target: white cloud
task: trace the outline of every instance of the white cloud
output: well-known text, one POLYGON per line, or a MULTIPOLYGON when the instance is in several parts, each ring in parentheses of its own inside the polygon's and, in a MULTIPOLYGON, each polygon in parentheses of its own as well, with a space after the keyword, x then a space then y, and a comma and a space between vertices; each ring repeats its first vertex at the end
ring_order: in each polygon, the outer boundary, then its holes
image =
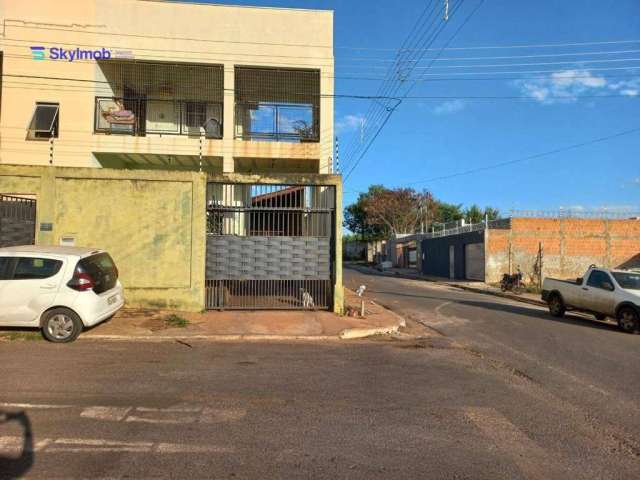
POLYGON ((520 89, 524 95, 532 97, 539 102, 544 104, 567 103, 575 102, 580 95, 606 95, 614 92, 624 96, 634 97, 640 95, 640 79, 637 78, 615 82, 610 82, 605 78, 593 73, 586 69, 570 69, 553 73, 543 78, 531 80, 525 79, 513 81, 513 85, 520 89))
POLYGON ((466 105, 465 101, 458 99, 446 101, 435 107, 433 111, 436 115, 451 114, 456 113, 464 109, 466 105))
POLYGON ((628 80, 623 80, 610 84, 609 87, 610 90, 619 92, 621 95, 634 97, 640 95, 640 78, 635 78, 628 80))
POLYGON ((362 114, 348 114, 343 116, 340 120, 336 121, 335 126, 336 131, 342 133, 350 131, 354 131, 361 128, 365 119, 362 114))
POLYGON ((532 80, 523 79, 515 81, 514 85, 522 90, 523 94, 532 97, 541 103, 546 104, 574 102, 579 95, 590 94, 607 86, 607 81, 604 77, 595 75, 584 69, 571 69, 553 73, 544 78, 532 80))

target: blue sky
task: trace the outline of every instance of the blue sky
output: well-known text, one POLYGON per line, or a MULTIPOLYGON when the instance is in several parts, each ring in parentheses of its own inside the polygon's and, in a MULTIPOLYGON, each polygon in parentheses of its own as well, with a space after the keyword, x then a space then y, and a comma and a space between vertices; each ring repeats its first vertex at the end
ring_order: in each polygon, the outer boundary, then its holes
MULTIPOLYGON (((636 0, 545 0, 535 1, 487 0, 453 40, 448 48, 606 42, 639 40, 635 42, 536 48, 447 50, 433 66, 448 67, 428 70, 421 73, 442 73, 445 78, 452 73, 474 73, 457 78, 492 78, 486 81, 452 80, 422 82, 412 90, 410 96, 530 96, 533 100, 409 99, 402 103, 345 185, 345 205, 370 184, 381 183, 390 187, 408 185, 431 190, 438 198, 454 203, 492 205, 507 213, 510 209, 553 210, 563 207, 594 209, 605 207, 640 211, 640 132, 552 155, 463 176, 423 183, 412 183, 499 163, 511 161, 640 127, 640 67, 640 49, 640 2, 636 0), (478 72, 528 71, 551 71, 528 75, 474 75, 478 72), (521 58, 464 60, 460 59, 491 56, 521 58), (545 63, 537 66, 509 66, 515 63, 545 63), (473 65, 508 65, 488 68, 473 65), (591 98, 600 95, 618 95, 604 98, 591 98)), ((321 1, 311 0, 251 0, 212 3, 332 9, 335 13, 336 76, 346 76, 360 70, 364 75, 377 76, 385 72, 377 69, 395 54, 391 50, 352 50, 343 47, 366 47, 372 49, 394 49, 400 46, 427 2, 415 0, 393 2, 378 0, 321 1)), ((361 140, 360 123, 370 104, 362 100, 336 100, 336 128, 343 148, 361 140)), ((374 95, 381 81, 348 80, 336 79, 336 94, 374 95)), ((447 40, 480 0, 465 0, 438 40, 437 47, 447 40)))

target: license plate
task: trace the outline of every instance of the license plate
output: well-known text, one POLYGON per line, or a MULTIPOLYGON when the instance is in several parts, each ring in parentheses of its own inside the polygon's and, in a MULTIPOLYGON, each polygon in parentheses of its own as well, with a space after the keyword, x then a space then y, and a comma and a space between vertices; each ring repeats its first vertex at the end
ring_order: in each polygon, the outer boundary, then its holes
POLYGON ((118 298, 118 296, 117 294, 108 298, 107 301, 108 305, 112 305, 117 302, 118 298))

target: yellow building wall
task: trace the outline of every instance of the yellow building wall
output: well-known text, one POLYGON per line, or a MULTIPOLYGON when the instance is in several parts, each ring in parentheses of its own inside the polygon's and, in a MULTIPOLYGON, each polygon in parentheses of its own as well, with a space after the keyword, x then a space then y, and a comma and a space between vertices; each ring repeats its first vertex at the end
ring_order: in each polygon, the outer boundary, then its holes
POLYGON ((60 103, 59 138, 55 139, 54 162, 58 166, 100 167, 91 152, 113 152, 184 155, 199 155, 199 140, 185 136, 149 134, 145 137, 93 134, 95 96, 109 95, 104 85, 93 81, 103 79, 94 60, 68 62, 48 60, 36 61, 31 58, 30 46, 97 48, 130 51, 137 60, 212 64, 223 65, 225 70, 224 139, 204 141, 203 155, 223 158, 225 171, 233 171, 235 157, 313 160, 320 173, 329 173, 334 144, 333 119, 334 68, 333 49, 333 11, 246 7, 137 0, 0 0, 0 16, 5 21, 0 36, 4 60, 3 67, 2 106, 0 114, 0 163, 46 165, 49 161, 49 145, 47 141, 25 141, 26 129, 37 101, 60 103), (320 143, 290 143, 243 141, 234 138, 234 94, 233 69, 237 65, 319 69, 321 73, 320 143), (15 77, 16 75, 48 77, 39 79, 15 77), (54 78, 76 78, 73 82, 54 78))
POLYGON ((206 187, 206 175, 188 172, 135 171, 135 176, 129 171, 105 169, 49 167, 28 167, 0 165, 0 193, 21 195, 35 195, 37 202, 37 245, 58 245, 63 237, 75 238, 75 245, 105 249, 112 255, 119 269, 129 306, 158 307, 195 311, 204 309, 204 274, 206 227, 205 205, 206 187), (53 223, 52 232, 40 231, 40 223, 53 223))
POLYGON ((119 269, 128 306, 166 308, 189 311, 199 311, 205 308, 206 206, 207 182, 242 184, 313 185, 330 185, 335 187, 336 209, 334 228, 335 239, 334 278, 334 311, 341 314, 343 307, 342 260, 342 181, 339 175, 277 174, 262 175, 224 174, 208 176, 204 173, 60 167, 54 166, 21 166, 0 164, 0 194, 35 197, 37 202, 36 245, 59 245, 63 237, 74 237, 76 246, 94 247, 107 250, 113 257, 119 269), (41 231, 41 223, 52 223, 52 231, 41 231))

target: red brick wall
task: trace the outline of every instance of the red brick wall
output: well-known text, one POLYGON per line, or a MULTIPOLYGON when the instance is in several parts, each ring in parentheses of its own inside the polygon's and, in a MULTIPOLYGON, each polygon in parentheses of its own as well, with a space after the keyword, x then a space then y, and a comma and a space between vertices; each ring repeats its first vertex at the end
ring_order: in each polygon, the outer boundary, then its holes
POLYGON ((501 274, 507 272, 511 260, 512 272, 518 265, 524 273, 526 279, 531 281, 541 241, 543 246, 543 276, 553 276, 561 278, 572 278, 582 275, 589 265, 594 264, 610 267, 627 267, 636 264, 640 267, 640 220, 567 219, 513 218, 511 230, 489 230, 487 248, 487 281, 492 282, 499 281, 501 274))

